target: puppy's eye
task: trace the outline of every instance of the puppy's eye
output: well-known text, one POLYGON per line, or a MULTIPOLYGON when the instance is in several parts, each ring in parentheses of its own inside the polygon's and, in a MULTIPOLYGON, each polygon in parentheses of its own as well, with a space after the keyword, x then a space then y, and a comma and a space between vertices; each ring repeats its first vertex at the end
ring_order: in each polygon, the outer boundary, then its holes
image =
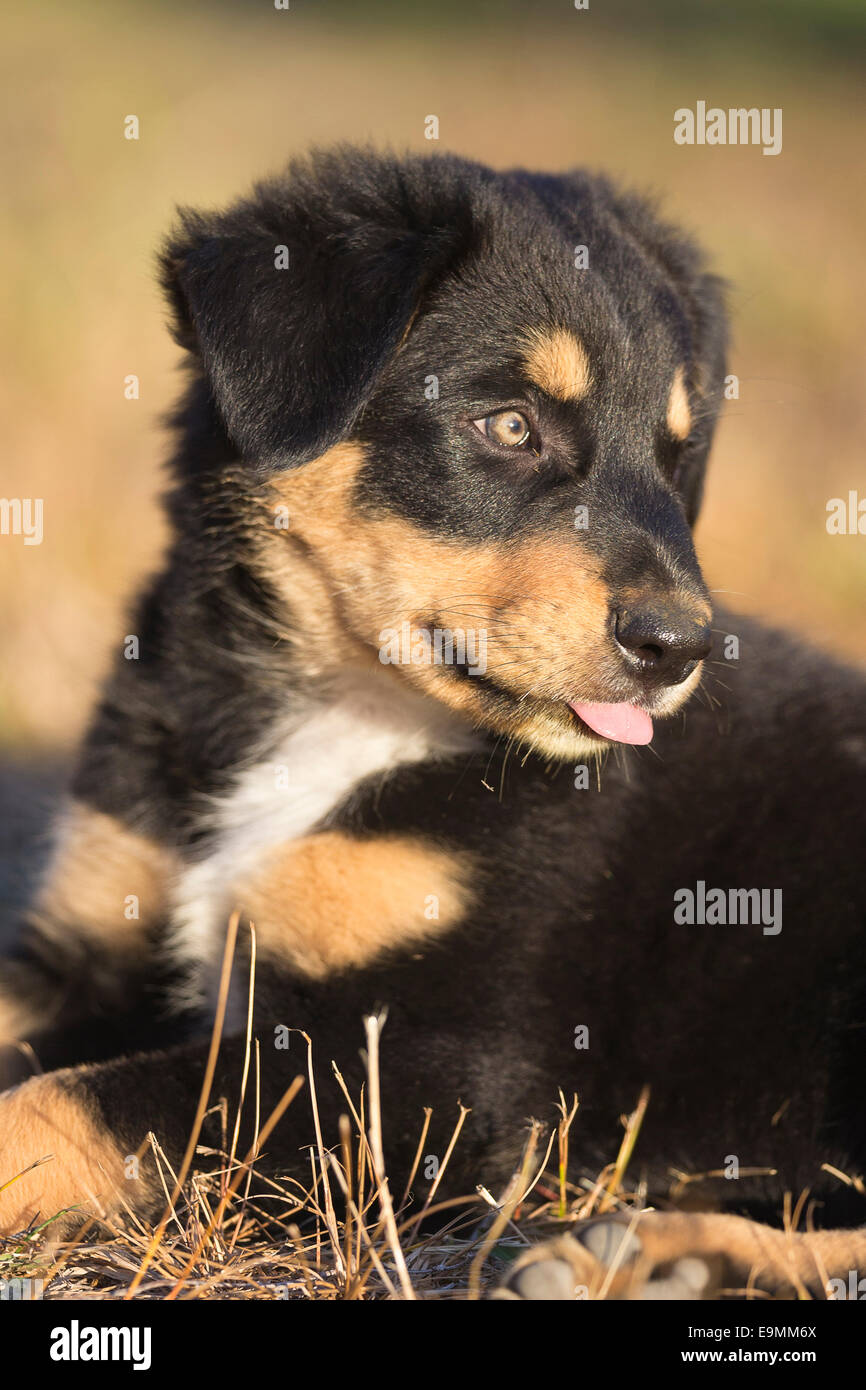
POLYGON ((503 410, 489 415, 473 422, 487 438, 498 444, 509 446, 522 446, 529 443, 531 431, 528 420, 521 412, 514 410, 503 410))

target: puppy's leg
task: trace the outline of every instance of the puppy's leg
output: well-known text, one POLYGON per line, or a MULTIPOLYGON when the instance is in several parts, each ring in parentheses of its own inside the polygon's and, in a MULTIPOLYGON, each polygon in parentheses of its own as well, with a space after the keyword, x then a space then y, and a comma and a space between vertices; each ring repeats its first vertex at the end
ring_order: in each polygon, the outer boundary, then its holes
MULTIPOLYGON (((58 1236, 81 1224, 89 1216, 108 1216, 126 1206, 145 1218, 162 1212, 165 1198, 146 1136, 152 1129, 175 1172, 179 1169, 195 1121, 209 1045, 192 1042, 160 1053, 145 1053, 104 1063, 70 1068, 34 1078, 0 1095, 0 1233, 8 1235, 25 1229, 30 1222, 51 1220, 51 1234, 58 1236)), ((224 1096, 231 1121, 237 1109, 246 1041, 231 1039, 223 1042, 210 1095, 211 1107, 224 1096)), ((294 1058, 291 1065, 269 1067, 262 1079, 260 1098, 263 1122, 299 1071, 294 1058)), ((201 1132, 201 1143, 218 1149, 222 1135, 217 1117, 209 1116, 201 1132)), ((239 1152, 242 1158, 253 1141, 250 1122, 246 1117, 241 1129, 239 1152)))
MULTIPOLYGON (((10 955, 0 966, 0 1045, 23 1039, 32 1042, 43 1067, 108 1056, 146 1045, 153 1036, 154 998, 161 985, 155 947, 167 911, 168 893, 175 866, 174 854, 118 821, 79 802, 71 804, 60 821, 54 853, 37 896, 10 955)), ((18 1079, 8 1068, 15 1054, 5 1046, 7 1076, 0 1075, 0 1086, 18 1079)))
POLYGON ((538 1245, 515 1263, 497 1297, 537 1300, 591 1298, 692 1300, 711 1296, 715 1291, 753 1288, 774 1294, 806 1291, 819 1298, 835 1293, 830 1280, 841 1280, 847 1289, 852 1271, 858 1280, 866 1271, 866 1229, 789 1233, 735 1215, 649 1212, 630 1218, 625 1215, 580 1222, 569 1235, 538 1245))
POLYGON ((103 1216, 120 1207, 123 1197, 146 1208, 153 1190, 151 1181, 134 1185, 124 1181, 124 1146, 105 1123, 98 1110, 75 1083, 77 1073, 71 1069, 32 1079, 0 1095, 0 1235, 13 1236, 29 1226, 49 1222, 51 1235, 63 1236, 76 1222, 81 1225, 88 1216, 103 1216))

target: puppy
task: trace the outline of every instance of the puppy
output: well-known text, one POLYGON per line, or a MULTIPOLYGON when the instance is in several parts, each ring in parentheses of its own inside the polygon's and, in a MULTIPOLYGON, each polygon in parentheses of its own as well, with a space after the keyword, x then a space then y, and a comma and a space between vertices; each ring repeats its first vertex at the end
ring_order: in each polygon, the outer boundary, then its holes
MULTIPOLYGON (((620 1145, 620 1118, 651 1087, 634 1162, 660 1201, 680 1173, 708 1174, 704 1201, 726 1214, 646 1213, 632 1230, 608 1221, 536 1251, 513 1272, 506 1297, 568 1297, 614 1262, 608 1296, 695 1296, 708 1288, 688 1260, 672 1286, 666 1271, 684 1255, 723 1261, 725 1280, 820 1290, 866 1264, 864 1232, 785 1236, 742 1215, 780 1215, 783 1193, 854 1197, 838 1220, 863 1220, 862 1201, 831 1172, 861 1173, 866 1153, 860 1086, 866 1041, 862 930, 866 690, 862 677, 772 631, 712 611, 691 538, 726 370, 722 289, 687 239, 599 177, 496 172, 454 157, 404 159, 341 148, 297 164, 222 214, 185 213, 162 253, 162 274, 190 377, 175 419, 168 556, 139 602, 79 756, 52 863, 3 972, 2 1034, 30 1042, 46 1071, 0 1097, 0 1183, 50 1152, 55 1157, 0 1192, 0 1220, 9 1231, 77 1204, 103 1212, 123 1201, 151 1217, 164 1202, 153 1171, 123 1166, 152 1129, 177 1166, 193 1124, 231 914, 256 924, 255 1034, 261 1041, 263 1111, 307 1064, 298 1029, 312 1037, 323 1125, 332 1140, 344 1101, 328 1075, 332 1057, 357 1088, 362 1015, 387 1005, 381 1064, 388 1169, 398 1183, 413 1162, 424 1105, 434 1108, 425 1151, 442 1159, 460 1099, 471 1110, 439 1195, 505 1183, 522 1149, 526 1116, 550 1121, 558 1088, 581 1099, 571 1139, 577 1175, 598 1172, 620 1145)), ((242 931, 213 1091, 236 1104, 244 1062, 249 949, 242 931)), ((313 1133, 297 1101, 267 1145, 284 1172, 313 1133)))

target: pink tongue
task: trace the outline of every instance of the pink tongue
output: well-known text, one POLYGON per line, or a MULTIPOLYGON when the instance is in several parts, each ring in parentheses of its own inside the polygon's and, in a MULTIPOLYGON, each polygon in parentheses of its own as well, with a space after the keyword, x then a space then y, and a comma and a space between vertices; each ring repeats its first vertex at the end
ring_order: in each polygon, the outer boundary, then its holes
POLYGON ((589 727, 604 738, 623 743, 639 745, 649 744, 653 736, 653 727, 651 717, 636 706, 626 703, 585 703, 569 702, 572 709, 589 727))

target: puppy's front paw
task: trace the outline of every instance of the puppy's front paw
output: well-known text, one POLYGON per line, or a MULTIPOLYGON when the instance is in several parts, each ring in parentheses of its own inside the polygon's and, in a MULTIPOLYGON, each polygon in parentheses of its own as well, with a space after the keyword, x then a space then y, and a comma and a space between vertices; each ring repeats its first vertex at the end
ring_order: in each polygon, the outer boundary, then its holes
POLYGON ((490 1296, 494 1299, 541 1301, 624 1300, 671 1300, 692 1301, 713 1296, 717 1286, 712 1262, 695 1255, 679 1256, 668 1261, 649 1256, 640 1235, 640 1218, 617 1215, 580 1222, 571 1233, 539 1244, 518 1259, 499 1288, 490 1296))

